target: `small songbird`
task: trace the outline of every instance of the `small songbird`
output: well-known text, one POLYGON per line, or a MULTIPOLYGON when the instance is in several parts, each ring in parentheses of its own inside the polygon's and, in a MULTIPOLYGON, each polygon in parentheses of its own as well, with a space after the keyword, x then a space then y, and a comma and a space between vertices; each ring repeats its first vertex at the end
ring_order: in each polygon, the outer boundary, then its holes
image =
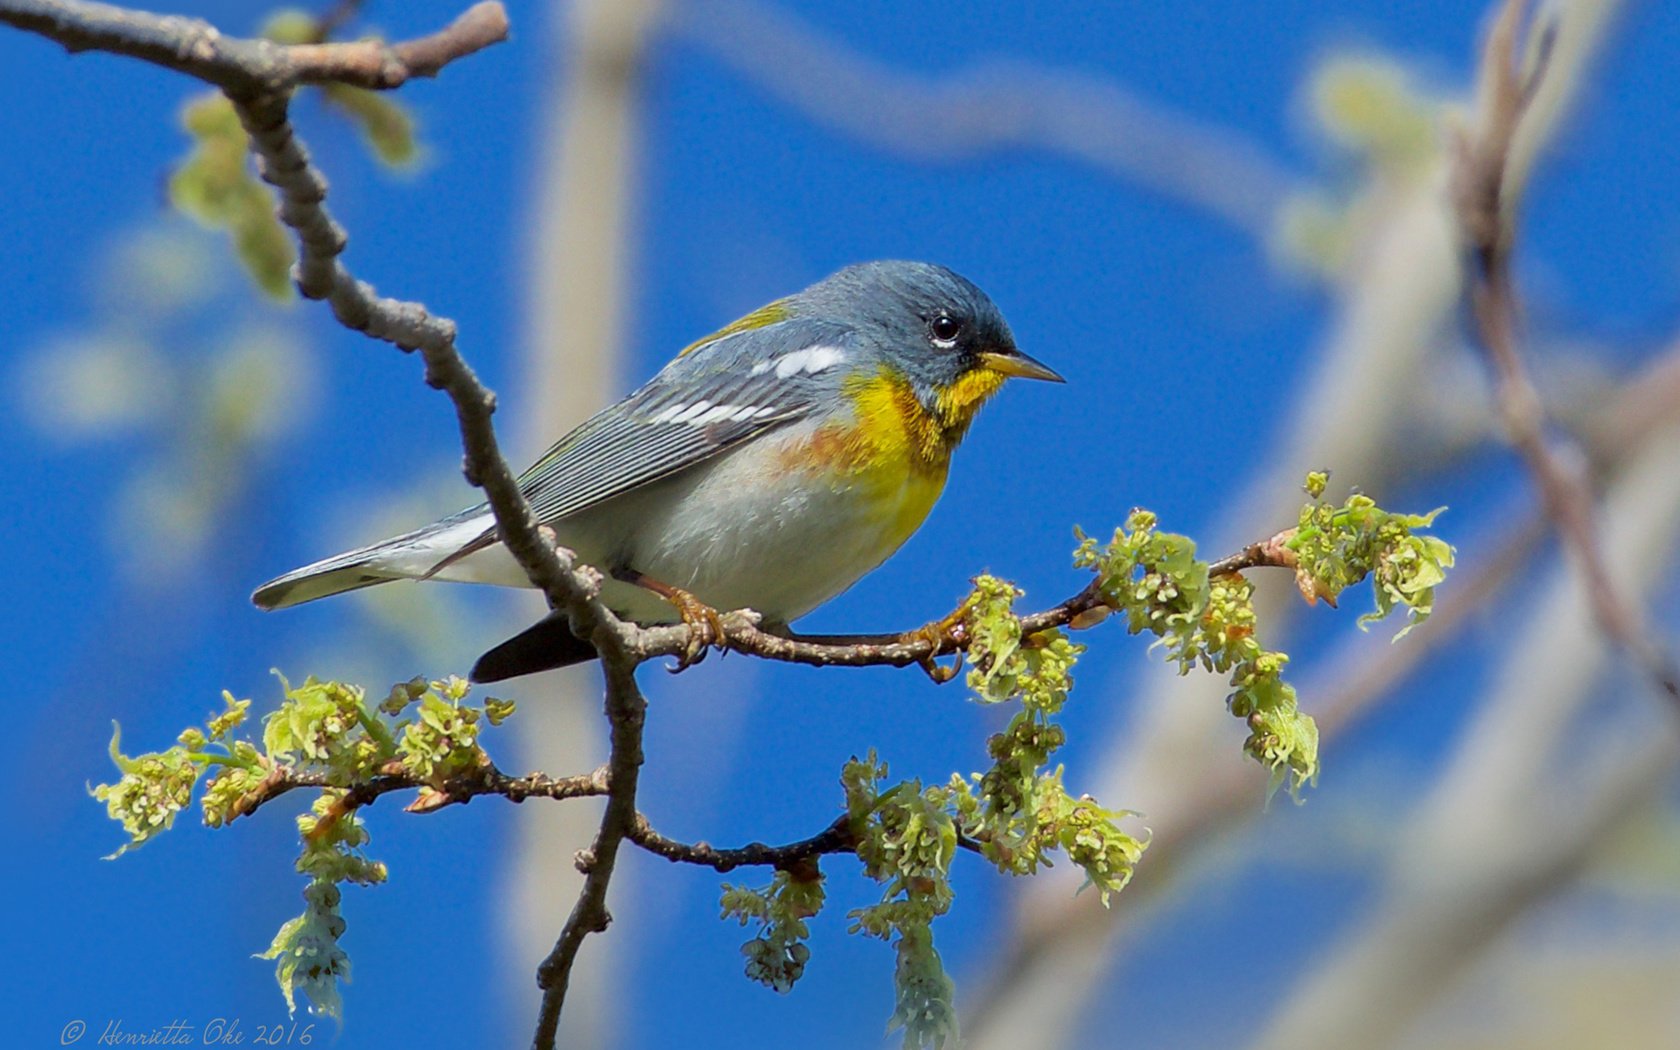
MULTIPOLYGON (((715 609, 752 608, 768 628, 779 629, 845 590, 895 552, 924 521, 944 486, 950 457, 979 408, 1010 377, 1063 381, 1055 371, 1019 351, 998 308, 978 287, 944 267, 917 262, 883 261, 850 266, 790 297, 774 301, 686 348, 642 387, 568 433, 518 479, 537 519, 551 526, 561 544, 604 573, 603 600, 620 615, 644 624, 685 620, 698 602, 715 609)), ((252 601, 265 610, 285 607, 396 579, 434 579, 529 587, 529 580, 500 541, 489 506, 482 503, 412 532, 298 568, 257 588, 252 601)), ((563 617, 553 615, 481 656, 471 675, 483 683, 575 663, 596 655, 588 643, 573 636, 563 617)))

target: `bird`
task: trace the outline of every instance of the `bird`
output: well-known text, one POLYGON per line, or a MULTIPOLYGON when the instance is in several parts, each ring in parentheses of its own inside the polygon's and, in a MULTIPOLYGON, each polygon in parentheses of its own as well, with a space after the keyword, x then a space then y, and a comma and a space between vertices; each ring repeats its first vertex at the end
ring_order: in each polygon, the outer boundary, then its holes
MULTIPOLYGON (((893 554, 922 524, 944 488, 951 457, 981 407, 1010 377, 1065 382, 1056 371, 1020 350, 997 305, 976 285, 946 267, 926 262, 878 261, 850 265, 793 295, 777 299, 686 347, 645 384, 567 433, 517 479, 534 513, 578 559, 602 572, 602 600, 621 617, 643 624, 691 621, 697 610, 752 608, 765 628, 778 630, 849 588, 893 554)), ((259 586, 253 604, 270 611, 402 578, 532 586, 501 541, 489 505, 481 503, 416 530, 305 565, 259 586)), ((574 636, 564 615, 555 613, 481 655, 470 673, 475 682, 492 682, 588 660, 597 654, 587 641, 574 636)))

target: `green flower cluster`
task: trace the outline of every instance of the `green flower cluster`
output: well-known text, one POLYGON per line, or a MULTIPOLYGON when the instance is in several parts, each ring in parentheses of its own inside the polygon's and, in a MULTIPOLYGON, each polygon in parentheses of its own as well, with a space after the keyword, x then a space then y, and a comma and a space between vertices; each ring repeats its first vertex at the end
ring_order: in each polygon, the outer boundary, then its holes
POLYGON ((1445 507, 1422 515, 1392 513, 1379 508, 1370 498, 1356 493, 1338 507, 1320 501, 1327 477, 1319 472, 1308 476, 1308 492, 1315 498, 1303 507, 1295 533, 1284 545, 1297 557, 1297 582, 1309 602, 1321 598, 1333 605, 1343 590, 1370 576, 1375 596, 1375 610, 1358 618, 1361 628, 1385 618, 1398 607, 1407 609, 1409 623, 1395 635, 1398 640, 1432 613, 1434 590, 1454 563, 1454 548, 1436 536, 1415 534, 1414 530, 1430 527, 1445 507))
POLYGON ((312 880, 303 893, 306 905, 303 913, 282 925, 268 949, 255 957, 276 962, 276 976, 290 1013, 295 1014, 297 991, 306 994, 317 1010, 335 1018, 342 1018, 342 1001, 337 981, 350 979, 350 959, 338 943, 346 925, 339 911, 340 891, 336 884, 323 880, 312 880))
MULTIPOLYGON (((108 816, 122 825, 130 840, 106 858, 112 859, 172 827, 176 815, 190 803, 192 792, 203 769, 185 742, 165 751, 131 758, 120 751, 121 729, 114 723, 109 749, 110 758, 122 774, 116 783, 93 786, 89 791, 95 799, 106 804, 108 816)), ((196 729, 191 732, 202 738, 196 729)))
MULTIPOLYGON (((122 775, 117 782, 90 787, 90 795, 106 804, 108 816, 122 825, 130 840, 106 858, 111 860, 173 826, 176 815, 190 804, 193 790, 206 769, 215 764, 234 769, 256 768, 259 758, 256 749, 246 741, 228 741, 229 734, 243 723, 251 701, 237 700, 224 690, 225 711, 208 719, 205 728, 189 727, 179 735, 177 745, 164 751, 131 757, 121 754, 121 727, 114 722, 109 757, 122 775)), ((211 822, 208 808, 205 821, 211 822)))
POLYGON ((303 847, 295 867, 311 879, 303 892, 305 911, 282 925, 267 951, 256 957, 276 961, 276 978, 290 1011, 295 1013, 297 992, 302 991, 319 1011, 340 1019, 343 1009, 337 981, 350 979, 350 959, 338 942, 347 927, 340 911, 341 881, 369 885, 385 882, 388 873, 384 863, 368 859, 363 851, 370 835, 354 810, 346 805, 344 792, 329 789, 316 798, 310 812, 296 818, 303 847))
POLYGON ((1229 675, 1233 690, 1227 701, 1233 714, 1245 720, 1251 730, 1244 749, 1271 770, 1273 790, 1287 779, 1292 794, 1317 777, 1317 725, 1299 710, 1294 689, 1281 678, 1287 655, 1263 649, 1256 639, 1250 584, 1238 574, 1211 579, 1207 563, 1196 558, 1194 542, 1184 536, 1157 531, 1155 515, 1138 509, 1105 547, 1082 535, 1074 564, 1095 570, 1102 600, 1125 615, 1131 633, 1152 632, 1182 675, 1197 667, 1229 675))
POLYGON ((770 885, 760 889, 724 885, 720 903, 723 918, 735 917, 743 927, 750 922, 758 923, 760 934, 742 946, 747 977, 782 993, 787 993, 802 975, 810 956, 807 919, 819 913, 825 899, 824 877, 813 863, 808 870, 778 870, 770 885))
POLYGON ((346 925, 339 911, 341 883, 373 884, 385 881, 386 867, 364 855, 368 834, 346 789, 382 776, 404 777, 440 788, 450 777, 476 770, 486 759, 477 739, 481 718, 497 725, 514 711, 511 703, 489 698, 482 710, 463 703, 470 686, 458 677, 432 682, 419 678, 394 686, 383 702, 370 706, 361 687, 310 678, 296 688, 280 676, 284 701, 264 719, 261 746, 233 735, 244 723, 251 703, 224 692, 225 711, 181 733, 176 747, 131 758, 120 753, 120 727, 112 737, 111 756, 122 775, 115 783, 93 786, 91 793, 124 828, 130 839, 113 857, 169 828, 208 769, 217 770, 204 784, 201 803, 206 825, 219 828, 270 798, 276 789, 301 777, 324 785, 308 813, 297 818, 303 846, 296 869, 308 877, 304 912, 283 925, 262 958, 275 960, 277 981, 291 1009, 300 990, 322 1011, 338 1017, 341 1003, 336 981, 349 975, 349 961, 338 942, 346 925))
MULTIPOLYGON (((460 704, 470 688, 465 680, 452 676, 448 681, 436 683, 420 694, 416 701, 415 718, 404 725, 397 749, 405 770, 436 785, 450 777, 469 771, 486 760, 478 742, 478 722, 482 714, 478 709, 460 704)), ((490 702, 506 708, 501 701, 490 702)))
MULTIPOLYGON (((1272 772, 1272 791, 1287 781, 1292 795, 1317 778, 1317 731, 1314 721, 1299 711, 1295 689, 1281 678, 1289 657, 1263 648, 1256 639, 1251 585, 1239 572, 1210 577, 1208 563, 1197 559, 1193 540, 1158 530, 1154 514, 1137 509, 1106 546, 1082 534, 1074 563, 1095 570, 1102 601, 1124 615, 1131 633, 1152 633, 1182 674, 1196 667, 1229 675, 1233 691, 1227 699, 1231 712, 1250 727, 1244 749, 1272 772)), ((1359 619, 1362 627, 1403 606, 1410 622, 1397 638, 1430 615, 1434 590, 1453 563, 1453 549, 1437 537, 1413 533, 1432 524, 1439 510, 1426 515, 1394 514, 1378 508, 1370 498, 1356 494, 1338 507, 1321 502, 1327 475, 1308 474, 1306 489, 1312 500, 1303 507, 1297 527, 1277 541, 1283 558, 1294 562, 1298 586, 1309 601, 1335 601, 1344 589, 1370 577, 1376 596, 1376 611, 1359 619)))
POLYGON ((1024 638, 1012 605, 1023 593, 1009 583, 985 575, 976 579, 967 621, 970 635, 968 686, 982 703, 1018 700, 1020 707, 1004 730, 987 741, 992 768, 965 780, 954 776, 947 787, 949 802, 961 830, 1000 871, 1024 876, 1050 864, 1049 853, 1059 850, 1084 871, 1088 884, 1097 887, 1104 903, 1128 882, 1146 842, 1120 829, 1117 822, 1130 813, 1104 809, 1088 796, 1071 797, 1062 782, 1063 768, 1047 769, 1052 754, 1067 740, 1065 730, 1052 720, 1062 709, 1072 685, 1071 670, 1084 647, 1070 642, 1060 630, 1047 630, 1024 638))
POLYGON ((903 1028, 905 1048, 955 1046, 959 1033, 954 987, 933 944, 931 922, 948 911, 953 899, 948 869, 959 841, 949 788, 934 786, 924 789, 918 780, 905 781, 882 793, 878 788, 889 772, 872 751, 865 759, 848 761, 842 773, 850 826, 865 874, 885 884, 881 902, 851 911, 852 931, 893 943, 896 955, 895 976, 896 1004, 888 1030, 903 1028))
MULTIPOLYGON (((865 873, 884 885, 880 901, 850 912, 851 930, 889 942, 895 948, 895 1009, 889 1025, 903 1029, 905 1047, 942 1047, 956 1044, 958 1027, 953 985, 933 944, 932 921, 948 911, 954 898, 948 871, 960 843, 1006 873, 1025 875, 1050 864, 1050 854, 1059 850, 1082 869, 1105 901, 1128 881, 1146 843, 1117 826, 1126 813, 1104 809, 1088 797, 1074 798, 1064 788, 1062 768, 1047 769, 1051 755, 1066 741, 1065 731, 1055 721, 1072 687, 1071 670, 1082 649, 1055 629, 1024 637, 1013 607, 1022 592, 1004 581, 982 575, 962 610, 970 641, 968 686, 982 704, 1019 703, 1007 727, 988 741, 990 769, 929 786, 916 779, 883 788, 889 771, 874 753, 847 763, 842 773, 850 833, 865 873)), ((807 958, 805 919, 822 904, 821 884, 782 872, 762 891, 725 886, 723 915, 760 923, 761 935, 743 947, 749 975, 784 992, 803 971, 807 958)))
POLYGON ((341 787, 370 777, 395 754, 390 732, 367 706, 362 688, 339 682, 321 682, 311 677, 295 689, 283 676, 279 676, 286 701, 264 718, 263 744, 268 755, 277 761, 285 760, 300 767, 313 767, 325 773, 329 783, 341 787))

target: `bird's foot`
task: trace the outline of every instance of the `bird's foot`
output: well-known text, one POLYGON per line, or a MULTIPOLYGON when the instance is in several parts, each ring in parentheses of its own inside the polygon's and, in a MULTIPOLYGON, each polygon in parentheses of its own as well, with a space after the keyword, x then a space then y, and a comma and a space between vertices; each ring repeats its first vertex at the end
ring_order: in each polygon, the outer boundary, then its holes
POLYGON ((970 598, 946 616, 900 634, 899 640, 906 644, 926 646, 928 651, 916 661, 935 683, 948 682, 957 675, 963 664, 962 644, 966 639, 968 615, 973 605, 970 598), (936 657, 949 648, 955 648, 955 660, 949 665, 938 664, 936 657))
POLYGON ((662 597, 676 609, 680 620, 689 630, 688 640, 672 673, 680 671, 703 660, 710 648, 724 649, 725 632, 720 613, 686 590, 660 582, 633 570, 620 570, 613 573, 615 578, 646 589, 662 597))
POLYGON ((689 629, 689 639, 675 669, 679 671, 703 660, 710 648, 723 649, 725 633, 721 617, 717 610, 700 601, 688 592, 673 588, 675 593, 667 598, 677 609, 682 621, 689 629))

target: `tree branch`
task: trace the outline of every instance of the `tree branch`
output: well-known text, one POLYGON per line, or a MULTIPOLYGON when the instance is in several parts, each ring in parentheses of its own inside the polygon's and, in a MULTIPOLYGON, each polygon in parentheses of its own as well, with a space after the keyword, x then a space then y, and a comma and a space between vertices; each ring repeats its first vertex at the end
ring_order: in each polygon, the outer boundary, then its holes
POLYGON ((687 863, 711 867, 722 874, 741 866, 772 866, 779 869, 825 854, 854 852, 856 845, 847 815, 843 814, 821 832, 802 840, 780 846, 770 846, 758 841, 734 849, 717 849, 703 841, 691 845, 667 838, 655 831, 644 816, 637 814, 627 837, 647 851, 676 863, 687 863))
POLYGON ((1556 525, 1582 577, 1597 622, 1606 635, 1641 664, 1650 680, 1671 699, 1680 702, 1680 672, 1671 656, 1652 637, 1642 609, 1622 592, 1610 575, 1597 534, 1593 496, 1580 451, 1547 438, 1545 406, 1525 366, 1518 344, 1520 306, 1510 267, 1517 228, 1515 195, 1508 183, 1508 166, 1518 128, 1546 74, 1552 43, 1551 26, 1527 24, 1528 0, 1507 0, 1486 40, 1481 62, 1482 92, 1480 120, 1475 130, 1460 135, 1454 173, 1458 222, 1472 257, 1470 296, 1480 344, 1496 377, 1496 404, 1507 434, 1539 487, 1546 511, 1556 525), (1530 70, 1519 69, 1518 40, 1524 30, 1539 34, 1530 70))
MULTIPOLYGON (((914 663, 927 668, 938 657, 965 652, 969 644, 965 625, 955 616, 923 628, 897 633, 830 635, 781 634, 759 628, 757 614, 749 610, 737 610, 721 614, 722 636, 715 641, 720 647, 767 659, 817 666, 907 666, 914 663)), ((1048 608, 1020 617, 1023 637, 1059 627, 1079 629, 1097 625, 1110 610, 1095 579, 1079 592, 1048 608)), ((1209 564, 1209 576, 1231 575, 1253 567, 1296 568, 1295 556, 1283 544, 1295 532, 1291 528, 1209 564)), ((636 643, 643 658, 682 655, 690 644, 691 628, 682 624, 643 627, 636 643)))
POLYGON ((586 935, 605 931, 612 918, 606 907, 606 896, 620 846, 639 817, 636 808, 636 792, 643 758, 642 741, 646 704, 634 680, 635 663, 627 660, 603 662, 607 680, 607 714, 611 727, 608 772, 611 788, 596 838, 589 850, 578 853, 577 864, 585 874, 585 883, 552 951, 537 968, 537 981, 543 993, 533 1046, 538 1050, 554 1047, 559 1019, 576 955, 586 935))
POLYGON ((204 20, 132 10, 86 0, 0 0, 0 21, 57 41, 72 53, 94 50, 130 56, 187 74, 218 87, 236 99, 282 94, 301 84, 334 82, 381 90, 396 88, 415 77, 434 77, 445 65, 506 39, 509 23, 503 6, 490 0, 475 4, 442 31, 395 45, 372 39, 352 42, 284 45, 265 40, 228 37, 204 20))
POLYGON ((344 808, 351 809, 370 804, 384 795, 399 790, 430 790, 435 796, 423 796, 407 808, 412 812, 429 812, 452 803, 465 803, 480 795, 497 795, 516 803, 538 797, 560 800, 609 794, 610 774, 607 766, 590 773, 555 778, 537 771, 517 778, 501 771, 486 756, 482 767, 435 783, 408 773, 399 763, 392 763, 375 778, 347 785, 336 783, 325 773, 277 765, 257 788, 238 801, 232 809, 232 818, 251 815, 268 802, 299 788, 345 789, 344 808))

